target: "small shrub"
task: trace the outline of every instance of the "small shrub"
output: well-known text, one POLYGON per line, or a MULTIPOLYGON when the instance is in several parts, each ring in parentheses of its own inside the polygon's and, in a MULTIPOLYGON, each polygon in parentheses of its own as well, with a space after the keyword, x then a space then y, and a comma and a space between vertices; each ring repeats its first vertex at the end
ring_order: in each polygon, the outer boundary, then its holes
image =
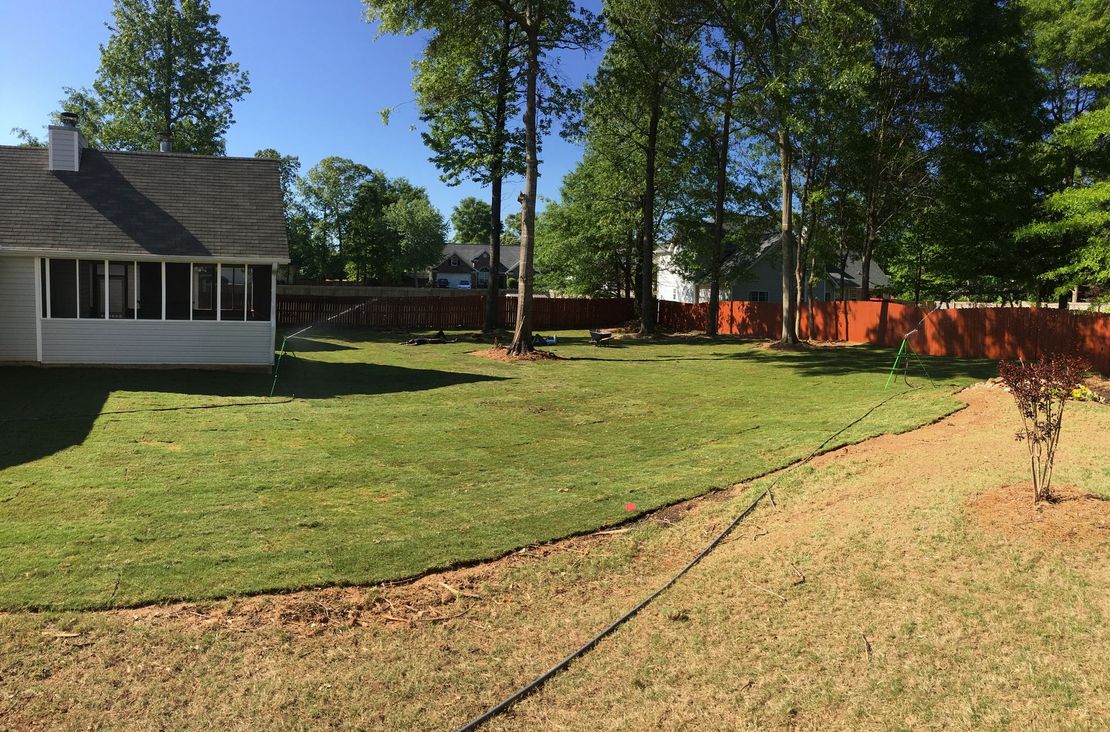
POLYGON ((1054 458, 1060 435, 1064 405, 1080 383, 1088 364, 1078 356, 1054 355, 1035 363, 1013 362, 1000 362, 1000 373, 1007 388, 1014 397, 1021 417, 1023 429, 1015 435, 1017 440, 1024 440, 1029 452, 1035 503, 1049 498, 1054 458))
POLYGON ((1080 401, 1101 402, 1102 398, 1098 394, 1093 391, 1086 385, 1079 385, 1071 391, 1071 400, 1080 401))

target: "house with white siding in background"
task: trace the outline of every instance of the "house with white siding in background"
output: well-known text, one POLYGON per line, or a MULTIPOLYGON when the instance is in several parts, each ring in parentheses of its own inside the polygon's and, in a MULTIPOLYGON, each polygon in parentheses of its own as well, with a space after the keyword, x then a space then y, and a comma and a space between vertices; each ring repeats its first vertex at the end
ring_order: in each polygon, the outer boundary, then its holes
POLYGON ((268 367, 272 364, 276 329, 276 271, 289 259, 277 160, 204 156, 162 152, 111 152, 88 149, 73 116, 64 115, 61 124, 49 126, 47 148, 0 147, 0 362, 63 364, 268 367))
MULTIPOLYGON (((730 274, 723 279, 720 288, 720 299, 725 300, 782 303, 782 281, 781 252, 779 237, 776 233, 765 238, 753 252, 739 251, 728 260, 723 269, 730 274)), ((710 283, 706 274, 696 278, 678 266, 674 250, 662 246, 655 255, 657 298, 686 303, 708 302, 710 295, 710 283)), ((808 278, 805 300, 826 301, 845 299, 856 300, 862 296, 862 260, 858 257, 848 254, 840 263, 821 265, 817 277, 808 278)), ((878 263, 872 258, 869 269, 869 289, 871 296, 885 297, 890 288, 889 277, 878 263)))

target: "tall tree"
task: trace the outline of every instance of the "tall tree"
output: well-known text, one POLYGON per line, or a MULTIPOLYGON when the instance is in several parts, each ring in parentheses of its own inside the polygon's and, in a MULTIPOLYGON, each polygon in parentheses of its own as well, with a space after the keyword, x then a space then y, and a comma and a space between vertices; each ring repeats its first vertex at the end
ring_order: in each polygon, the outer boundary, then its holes
MULTIPOLYGON (((521 40, 510 19, 488 3, 445 2, 434 0, 410 5, 391 0, 364 0, 369 20, 380 22, 380 32, 411 33, 424 28, 432 31, 416 70, 413 87, 427 130, 421 134, 447 184, 456 185, 465 178, 490 187, 490 201, 482 241, 488 241, 491 271, 499 270, 502 232, 502 193, 504 178, 523 173, 524 131, 511 120, 520 113, 521 40)), ((498 277, 489 278, 483 331, 491 332, 499 326, 500 301, 498 277)))
POLYGON ((100 69, 93 85, 104 124, 96 137, 106 149, 158 149, 160 134, 170 134, 175 150, 220 156, 225 150, 225 134, 233 122, 232 105, 250 91, 248 75, 231 58, 230 44, 218 27, 220 16, 211 12, 209 0, 115 0, 112 21, 106 24, 110 33, 107 43, 100 46, 100 69))
POLYGON ((326 268, 326 277, 345 277, 346 252, 345 247, 347 227, 356 196, 362 183, 372 174, 369 168, 346 158, 331 156, 323 159, 309 170, 297 183, 297 190, 302 204, 314 222, 314 238, 320 248, 321 254, 329 263, 326 268))
POLYGON ((295 201, 296 189, 301 163, 299 157, 290 155, 283 155, 274 148, 266 148, 255 151, 254 157, 259 158, 278 160, 280 164, 279 168, 280 184, 283 196, 283 201, 287 212, 291 209, 295 201))
POLYGON ((628 181, 626 169, 614 164, 614 158, 595 149, 588 141, 582 160, 563 178, 560 200, 549 202, 537 220, 537 257, 545 286, 562 293, 596 296, 633 296, 636 290, 636 274, 639 260, 638 237, 641 207, 639 196, 628 191, 635 190, 635 181, 628 181))
POLYGON ((640 248, 639 292, 641 335, 653 335, 656 328, 654 260, 660 222, 657 198, 660 186, 660 165, 679 161, 679 145, 668 151, 660 150, 666 133, 681 134, 681 126, 673 123, 667 131, 668 117, 670 121, 687 106, 675 100, 681 93, 681 80, 690 69, 695 54, 698 26, 688 4, 674 0, 606 0, 603 15, 606 26, 613 39, 603 58, 595 80, 587 89, 586 122, 587 126, 623 126, 634 134, 629 138, 643 153, 635 157, 642 161, 641 216, 638 236, 640 248))
POLYGON ((805 115, 798 113, 817 102, 820 96, 842 94, 860 81, 862 63, 868 50, 860 41, 858 30, 868 22, 859 5, 851 0, 721 0, 714 8, 730 38, 737 40, 745 73, 752 81, 739 106, 747 127, 772 145, 777 158, 778 198, 778 227, 782 261, 782 342, 797 343, 798 257, 794 207, 799 192, 795 190, 795 174, 807 135, 805 115))
POLYGON ((451 215, 451 222, 454 233, 453 240, 458 243, 472 243, 489 241, 491 230, 491 205, 475 197, 466 197, 456 205, 451 215))
POLYGON ((1018 231, 1018 248, 1033 248, 1042 253, 1041 281, 1064 299, 1066 290, 1083 285, 1110 285, 1110 77, 1110 10, 1104 0, 1023 0, 1024 20, 1031 39, 1031 49, 1045 92, 1046 141, 1038 147, 1038 159, 1043 167, 1044 179, 1038 220, 1018 231))

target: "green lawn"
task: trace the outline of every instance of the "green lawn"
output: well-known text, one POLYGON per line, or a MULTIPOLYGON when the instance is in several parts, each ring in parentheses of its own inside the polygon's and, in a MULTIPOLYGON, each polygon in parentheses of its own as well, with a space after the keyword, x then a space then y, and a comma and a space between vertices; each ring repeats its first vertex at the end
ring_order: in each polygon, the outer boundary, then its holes
MULTIPOLYGON (((401 347, 396 336, 347 331, 300 342, 298 355, 283 362, 276 397, 296 397, 284 403, 175 410, 165 408, 268 402, 268 375, 140 370, 0 368, 5 397, 0 407, 0 608, 92 608, 184 598, 198 599, 329 584, 366 583, 394 579, 622 521, 629 501, 640 512, 765 472, 803 457, 832 432, 885 397, 883 383, 893 352, 863 347, 784 353, 731 341, 629 342, 595 349, 579 334, 561 334, 557 353, 575 360, 507 365, 467 354, 481 345, 401 347)), ((904 394, 840 437, 845 443, 883 432, 908 430, 958 408, 953 389, 993 370, 990 364, 929 359, 937 388, 891 387, 904 394)))

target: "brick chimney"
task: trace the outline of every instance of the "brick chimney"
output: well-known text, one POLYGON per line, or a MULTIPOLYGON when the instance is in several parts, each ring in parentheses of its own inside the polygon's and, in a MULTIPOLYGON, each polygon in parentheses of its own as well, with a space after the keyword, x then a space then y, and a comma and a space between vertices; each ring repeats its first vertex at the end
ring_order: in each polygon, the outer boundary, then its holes
POLYGON ((59 171, 78 172, 80 167, 81 149, 87 147, 87 143, 77 128, 78 114, 71 112, 64 112, 59 115, 60 124, 48 126, 48 169, 52 171, 59 171))

